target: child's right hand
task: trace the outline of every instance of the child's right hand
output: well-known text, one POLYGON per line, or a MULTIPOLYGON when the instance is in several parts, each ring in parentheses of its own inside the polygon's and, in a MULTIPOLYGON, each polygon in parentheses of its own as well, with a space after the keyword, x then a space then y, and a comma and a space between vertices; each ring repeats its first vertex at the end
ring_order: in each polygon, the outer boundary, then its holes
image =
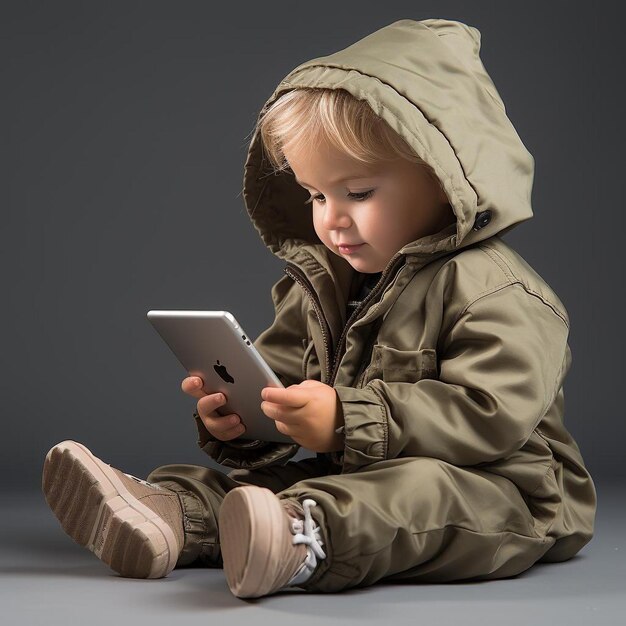
POLYGON ((198 413, 208 431, 216 438, 222 441, 227 441, 240 436, 245 432, 245 427, 241 422, 239 415, 235 414, 219 415, 215 410, 226 403, 226 398, 221 393, 207 394, 202 389, 203 383, 202 379, 196 376, 183 378, 182 385, 182 391, 198 399, 197 408, 198 413))

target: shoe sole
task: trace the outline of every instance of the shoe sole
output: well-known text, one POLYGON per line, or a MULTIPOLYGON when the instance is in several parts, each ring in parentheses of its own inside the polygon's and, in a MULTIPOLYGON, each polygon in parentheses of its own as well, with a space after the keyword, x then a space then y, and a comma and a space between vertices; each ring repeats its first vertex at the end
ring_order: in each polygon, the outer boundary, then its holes
POLYGON ((287 541, 286 536, 292 536, 288 528, 283 507, 273 492, 266 488, 254 486, 237 487, 227 493, 222 502, 219 512, 219 529, 221 550, 224 570, 229 588, 234 595, 241 598, 258 597, 268 594, 276 585, 277 571, 284 568, 284 564, 272 562, 272 554, 280 554, 281 550, 274 549, 287 541))
POLYGON ((64 441, 55 446, 48 452, 44 464, 42 486, 46 501, 66 533, 79 544, 87 548, 106 564, 122 576, 137 578, 160 578, 166 576, 175 566, 178 556, 178 544, 173 530, 164 520, 130 493, 111 467, 94 456, 85 446, 73 441, 64 441))

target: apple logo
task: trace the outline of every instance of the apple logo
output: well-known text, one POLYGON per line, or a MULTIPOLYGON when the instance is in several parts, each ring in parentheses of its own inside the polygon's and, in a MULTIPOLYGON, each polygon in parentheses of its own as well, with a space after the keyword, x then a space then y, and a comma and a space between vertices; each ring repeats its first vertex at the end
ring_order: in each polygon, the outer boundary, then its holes
POLYGON ((217 373, 225 382, 230 383, 234 383, 234 379, 228 372, 226 366, 220 364, 219 360, 217 360, 217 365, 213 365, 214 369, 217 373))

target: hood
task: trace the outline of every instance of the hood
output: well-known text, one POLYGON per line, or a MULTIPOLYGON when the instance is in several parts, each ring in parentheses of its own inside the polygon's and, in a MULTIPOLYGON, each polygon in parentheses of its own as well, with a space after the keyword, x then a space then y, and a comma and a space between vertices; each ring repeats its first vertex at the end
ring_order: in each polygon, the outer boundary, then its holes
MULTIPOLYGON (((477 29, 456 21, 440 19, 413 20, 403 19, 382 28, 340 51, 302 63, 294 69, 280 82, 259 113, 259 119, 270 105, 285 92, 298 87, 342 88, 368 103, 376 114, 384 119, 434 171, 441 181, 457 220, 439 233, 408 242, 399 253, 421 266, 437 257, 509 230, 515 225, 532 217, 531 196, 535 160, 525 147, 507 116, 504 104, 479 57, 481 35, 477 29)), ((321 267, 335 274, 349 274, 349 263, 326 248, 316 235, 310 211, 301 210, 309 194, 297 184, 291 173, 274 174, 268 159, 264 158, 260 134, 255 130, 248 150, 243 182, 243 196, 250 218, 266 246, 280 259, 307 268, 308 273, 319 274, 321 267)))

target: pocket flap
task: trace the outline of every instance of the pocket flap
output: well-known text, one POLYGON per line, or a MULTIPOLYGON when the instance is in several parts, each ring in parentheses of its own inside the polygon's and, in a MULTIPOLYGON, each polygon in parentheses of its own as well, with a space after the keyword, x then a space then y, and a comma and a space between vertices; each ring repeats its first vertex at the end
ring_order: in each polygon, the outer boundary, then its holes
POLYGON ((373 347, 372 357, 373 365, 372 370, 377 370, 385 382, 415 382, 421 379, 430 378, 438 379, 437 355, 435 349, 409 350, 402 350, 376 343, 373 347))

